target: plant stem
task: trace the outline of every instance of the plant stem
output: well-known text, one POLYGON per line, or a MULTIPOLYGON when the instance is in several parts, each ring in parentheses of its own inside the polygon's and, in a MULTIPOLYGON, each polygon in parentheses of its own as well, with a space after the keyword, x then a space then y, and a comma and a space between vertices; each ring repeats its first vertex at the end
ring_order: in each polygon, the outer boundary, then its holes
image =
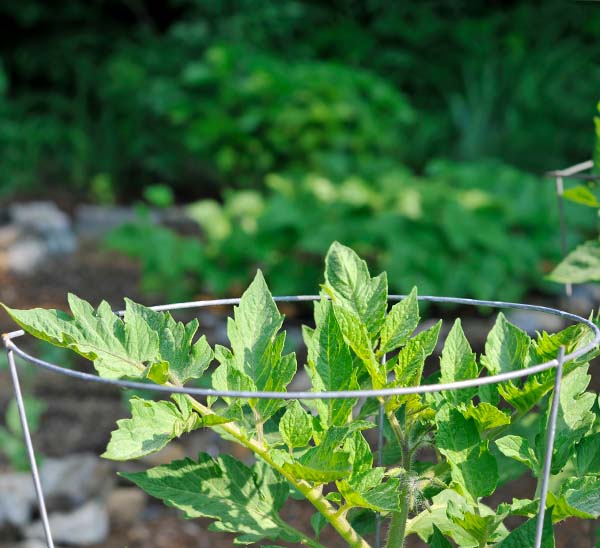
MULTIPOLYGON (((220 424, 217 428, 226 432, 242 445, 254 453, 276 470, 299 491, 304 495, 307 500, 319 511, 351 548, 370 548, 369 544, 355 531, 343 515, 338 515, 337 510, 322 494, 321 489, 313 487, 309 482, 297 479, 272 459, 263 443, 253 439, 249 439, 245 437, 236 425, 229 423, 220 424)), ((213 411, 188 395, 192 407, 202 416, 215 415, 213 411)), ((322 546, 307 537, 312 542, 312 546, 322 546)))
POLYGON ((403 431, 392 409, 385 409, 386 415, 401 448, 402 452, 402 465, 407 475, 407 481, 402 485, 400 495, 400 511, 392 513, 391 521, 388 532, 387 548, 400 548, 404 545, 404 541, 409 509, 408 494, 408 476, 411 466, 411 458, 412 454, 407 437, 403 431))
POLYGON ((408 485, 404 484, 401 489, 400 497, 402 501, 400 512, 396 512, 392 514, 391 522, 388 532, 388 537, 386 545, 387 548, 402 548, 404 543, 408 513, 408 485))

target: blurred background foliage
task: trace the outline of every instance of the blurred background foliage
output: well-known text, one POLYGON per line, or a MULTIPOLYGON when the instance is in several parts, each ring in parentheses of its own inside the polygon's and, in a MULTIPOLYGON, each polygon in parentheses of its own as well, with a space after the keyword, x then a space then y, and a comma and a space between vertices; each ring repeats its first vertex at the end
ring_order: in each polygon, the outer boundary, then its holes
MULTIPOLYGON (((154 225, 146 209, 141 208, 138 222, 121 228, 109 237, 109 245, 141 260, 146 290, 182 299, 204 291, 223 294, 239 292, 257 265, 266 270, 276 293, 314 292, 322 255, 334 238, 343 241, 390 273, 393 291, 405 291, 417 283, 423 293, 516 299, 541 285, 541 278, 558 256, 551 186, 539 176, 545 171, 589 158, 593 149, 593 115, 600 87, 600 9, 586 2, 476 2, 440 0, 412 3, 381 0, 203 0, 42 1, 24 0, 0 5, 0 194, 6 197, 65 189, 79 198, 103 203, 130 202, 141 197, 146 187, 167 189, 153 206, 202 200, 188 209, 202 230, 203 238, 183 237, 168 228, 154 225)), ((595 220, 581 218, 582 228, 589 228, 595 220)))

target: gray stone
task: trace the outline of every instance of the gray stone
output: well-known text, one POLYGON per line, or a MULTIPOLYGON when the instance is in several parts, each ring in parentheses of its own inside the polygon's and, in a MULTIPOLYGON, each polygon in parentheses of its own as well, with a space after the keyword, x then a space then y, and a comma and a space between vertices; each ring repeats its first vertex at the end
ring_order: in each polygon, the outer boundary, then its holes
MULTIPOLYGON (((29 539, 18 543, 9 545, 4 548, 47 548, 47 543, 43 540, 33 539, 29 539)), ((55 548, 61 548, 55 544, 55 548)), ((3 546, 5 545, 0 545, 3 546)))
MULTIPOLYGON (((49 515, 50 526, 54 540, 59 543, 82 546, 101 543, 106 540, 109 532, 109 519, 107 510, 104 504, 97 500, 93 500, 71 512, 63 513, 54 512, 49 515)), ((42 523, 38 521, 25 528, 24 533, 27 539, 44 539, 42 523)))
POLYGON ((138 520, 144 512, 147 502, 147 497, 143 490, 136 487, 120 487, 113 490, 109 495, 107 501, 107 508, 110 522, 113 527, 124 527, 129 526, 138 520))
MULTIPOLYGON (((135 209, 129 207, 88 205, 79 205, 75 211, 75 229, 78 234, 86 237, 95 238, 102 236, 111 230, 123 224, 137 220, 135 209)), ((151 219, 156 222, 158 219, 155 214, 151 214, 151 219)))
POLYGON ((71 508, 99 495, 106 495, 114 483, 114 478, 108 463, 102 460, 92 453, 70 455, 60 458, 46 458, 43 462, 40 472, 41 479, 48 507, 58 509, 71 508))
POLYGON ((12 244, 8 249, 5 256, 9 270, 17 274, 31 274, 47 259, 49 254, 47 245, 42 240, 32 237, 28 237, 12 244))
POLYGON ((9 217, 13 223, 19 226, 42 234, 47 230, 66 230, 70 229, 70 222, 69 217, 52 202, 48 201, 39 201, 35 202, 15 203, 9 206, 9 217))
POLYGON ((39 238, 47 245, 48 252, 57 254, 70 253, 76 249, 76 240, 71 228, 70 218, 52 202, 33 202, 12 204, 9 208, 9 216, 13 224, 26 232, 39 238))
POLYGON ((560 308, 567 311, 580 315, 587 318, 593 310, 597 309, 600 304, 600 284, 588 283, 590 284, 578 284, 573 286, 571 297, 563 296, 560 301, 560 308))
POLYGON ((565 326, 564 319, 544 312, 524 310, 510 310, 505 312, 506 317, 509 321, 533 336, 537 332, 545 331, 552 333, 562 330, 565 326))
POLYGON ((30 521, 32 511, 36 502, 36 498, 33 483, 30 474, 25 473, 0 474, 0 526, 7 523, 15 526, 22 527, 30 521))
POLYGON ((18 225, 11 224, 2 226, 0 228, 0 249, 6 249, 20 239, 23 235, 22 229, 17 226, 18 225))

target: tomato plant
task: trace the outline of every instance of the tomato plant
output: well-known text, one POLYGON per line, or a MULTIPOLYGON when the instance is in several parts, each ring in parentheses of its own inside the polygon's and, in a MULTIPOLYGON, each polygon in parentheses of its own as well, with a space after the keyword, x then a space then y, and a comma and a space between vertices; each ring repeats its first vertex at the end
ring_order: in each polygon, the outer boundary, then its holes
MULTIPOLYGON (((225 439, 245 447, 256 459, 250 465, 224 453, 215 459, 206 453, 123 476, 189 518, 211 518, 213 530, 234 533, 239 544, 290 542, 319 548, 322 529, 331 526, 348 546, 366 548, 378 513, 385 521, 388 548, 401 546, 408 535, 417 535, 434 546, 482 547, 520 548, 533 545, 547 422, 554 381, 553 369, 519 380, 456 391, 361 400, 357 398, 301 400, 218 397, 199 399, 180 393, 159 401, 131 398, 131 417, 118 422, 103 457, 119 461, 136 459, 162 449, 173 439, 200 428, 211 428, 225 439), (289 497, 303 498, 315 508, 310 535, 282 519, 280 511, 289 497), (499 488, 524 476, 538 478, 538 489, 529 499, 490 499, 499 488), (380 408, 384 413, 384 444, 379 464, 370 442, 380 408), (522 521, 510 531, 504 521, 515 515, 522 521)), ((425 362, 437 346, 442 321, 418 331, 420 317, 416 289, 390 308, 386 273, 371 277, 366 263, 349 248, 335 242, 327 253, 321 299, 314 305, 314 325, 302 329, 307 351, 305 368, 314 392, 409 386, 439 381, 451 382, 520 369, 555 358, 561 346, 569 352, 591 340, 587 328, 578 324, 556 334, 541 333, 534 339, 499 314, 486 342, 484 355, 475 355, 457 319, 443 344, 438 374, 423 378, 425 362)), ((92 360, 98 375, 110 378, 130 378, 176 387, 210 374, 213 389, 284 392, 298 371, 296 354, 286 352, 282 317, 262 275, 259 271, 226 323, 230 345, 211 347, 204 336, 197 338, 198 322, 179 323, 168 313, 155 311, 128 300, 122 319, 104 302, 95 310, 90 304, 70 294, 71 315, 55 310, 6 310, 27 332, 92 360)), ((587 391, 589 354, 565 364, 544 529, 543 547, 554 546, 552 525, 570 517, 593 519, 600 516, 600 424, 597 395, 587 391)))

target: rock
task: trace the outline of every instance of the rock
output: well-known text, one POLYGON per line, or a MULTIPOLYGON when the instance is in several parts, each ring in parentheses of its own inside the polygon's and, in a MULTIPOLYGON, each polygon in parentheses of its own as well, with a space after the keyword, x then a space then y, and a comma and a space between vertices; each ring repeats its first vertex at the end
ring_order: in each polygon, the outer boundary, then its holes
POLYGON ((20 527, 28 523, 36 503, 36 497, 32 479, 29 473, 13 473, 0 475, 0 526, 6 523, 20 527))
POLYGON ((113 527, 122 527, 129 526, 138 520, 146 508, 147 498, 146 494, 140 489, 136 487, 121 487, 113 490, 109 495, 107 501, 107 508, 110 522, 113 527))
POLYGON ((31 237, 25 239, 19 240, 9 247, 6 253, 6 260, 8 268, 13 272, 17 274, 31 274, 37 269, 39 265, 47 259, 48 255, 48 247, 39 239, 31 237))
POLYGON ((13 224, 2 226, 0 228, 0 249, 7 249, 11 245, 15 243, 18 239, 22 237, 23 233, 21 229, 17 226, 13 224))
MULTIPOLYGON (((9 545, 4 548, 47 548, 47 543, 43 540, 34 539, 30 539, 18 543, 9 545)), ((61 548, 55 544, 55 548, 61 548)))
POLYGON ((505 312, 506 317, 509 321, 522 329, 533 337, 537 332, 545 331, 552 333, 562 330, 565 326, 565 322, 561 317, 542 312, 526 310, 513 309, 505 312))
POLYGON ((573 286, 571 297, 563 296, 560 301, 560 308, 587 318, 593 310, 597 309, 600 303, 600 284, 588 283, 590 284, 578 284, 573 286))
POLYGON ((16 203, 9 207, 9 216, 13 224, 24 231, 36 237, 45 243, 49 253, 61 254, 74 252, 76 245, 76 240, 71 228, 70 218, 52 202, 41 202, 16 203))
POLYGON ((114 483, 114 479, 109 464, 93 454, 73 454, 60 458, 46 458, 43 462, 40 472, 41 479, 47 505, 49 509, 69 509, 99 495, 106 495, 114 483))
MULTIPOLYGON (((49 518, 52 535, 55 542, 71 545, 85 545, 98 544, 105 541, 109 532, 109 521, 107 509, 99 500, 92 500, 74 511, 65 513, 51 513, 49 518)), ((42 524, 38 521, 25 528, 24 532, 26 539, 45 539, 42 524)))
POLYGON ((136 213, 134 209, 129 207, 90 205, 79 205, 75 211, 75 229, 77 233, 83 236, 96 238, 102 236, 111 230, 125 223, 131 222, 136 219, 136 213))

